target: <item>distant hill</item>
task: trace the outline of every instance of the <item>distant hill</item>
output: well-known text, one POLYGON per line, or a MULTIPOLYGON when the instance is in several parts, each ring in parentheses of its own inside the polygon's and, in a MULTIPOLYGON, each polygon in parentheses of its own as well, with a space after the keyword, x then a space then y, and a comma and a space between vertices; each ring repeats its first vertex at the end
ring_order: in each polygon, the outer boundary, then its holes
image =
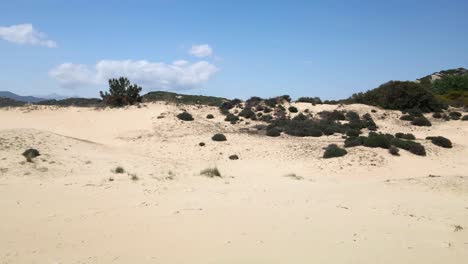
POLYGON ((0 91, 0 97, 6 98, 21 102, 34 103, 46 100, 47 99, 31 96, 24 96, 18 95, 14 93, 7 91, 0 91))
POLYGON ((417 82, 419 82, 424 85, 424 84, 428 84, 434 82, 435 80, 442 79, 449 76, 460 76, 468 74, 468 70, 464 68, 456 68, 458 69, 441 70, 443 71, 436 72, 418 79, 417 78, 417 82))

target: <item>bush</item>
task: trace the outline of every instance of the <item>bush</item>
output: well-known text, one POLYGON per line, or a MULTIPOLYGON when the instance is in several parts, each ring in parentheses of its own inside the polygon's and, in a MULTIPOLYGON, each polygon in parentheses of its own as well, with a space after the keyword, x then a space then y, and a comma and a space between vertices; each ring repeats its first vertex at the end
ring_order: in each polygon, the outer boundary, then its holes
POLYGON ((412 141, 404 140, 397 138, 393 138, 390 142, 391 144, 399 148, 404 149, 416 155, 423 156, 427 155, 426 154, 424 146, 423 146, 419 143, 412 141))
POLYGON ((249 119, 256 120, 256 116, 254 112, 250 109, 252 108, 244 108, 238 115, 238 116, 243 117, 249 119))
POLYGON ((430 126, 432 125, 430 121, 426 118, 423 116, 421 117, 415 117, 413 121, 411 123, 412 125, 421 126, 430 126))
POLYGON ((363 145, 367 147, 374 148, 380 147, 381 148, 388 149, 391 145, 390 141, 394 137, 391 135, 380 134, 374 133, 369 133, 369 136, 363 140, 363 145))
POLYGON ((296 102, 298 102, 311 103, 312 105, 321 104, 322 102, 320 98, 318 97, 302 97, 298 98, 296 102))
POLYGON ((291 106, 288 108, 289 112, 293 113, 297 113, 298 111, 298 109, 296 107, 292 106, 291 106))
POLYGON ((319 113, 318 113, 322 119, 326 119, 331 121, 340 120, 346 120, 346 118, 343 112, 341 111, 333 110, 335 111, 323 111, 319 113))
POLYGON ((38 150, 36 149, 27 149, 27 150, 22 153, 22 154, 26 159, 28 162, 32 162, 32 159, 38 156, 40 156, 40 154, 38 150))
POLYGON ((408 140, 414 140, 416 139, 414 135, 410 133, 407 134, 403 133, 396 133, 395 136, 396 138, 400 138, 408 140))
POLYGON ((190 113, 186 112, 183 112, 177 115, 178 120, 179 119, 185 121, 193 121, 194 119, 190 113))
POLYGON ((227 114, 225 119, 224 120, 232 123, 232 124, 236 123, 239 119, 239 117, 233 114, 229 113, 230 114, 227 114))
POLYGON ((231 160, 238 160, 239 159, 238 155, 230 155, 229 158, 231 160))
POLYGON ((277 128, 276 127, 272 127, 272 128, 266 130, 266 135, 270 137, 277 137, 281 135, 281 131, 277 128))
POLYGON ((407 114, 403 115, 400 117, 400 120, 409 121, 413 121, 415 118, 415 116, 407 114))
POLYGON ((461 119, 463 121, 468 121, 468 115, 464 115, 461 119))
POLYGON ((341 157, 347 154, 347 151, 344 149, 339 147, 335 144, 330 144, 325 150, 324 155, 323 153, 323 158, 328 159, 328 158, 341 157))
POLYGON ((391 147, 390 145, 389 152, 389 153, 395 156, 399 156, 399 149, 396 147, 392 145, 391 147))
POLYGON ((459 120, 462 114, 459 112, 458 112, 452 111, 454 112, 450 112, 449 115, 452 120, 459 120))
POLYGON ((142 88, 136 85, 131 85, 129 80, 123 76, 118 79, 111 79, 107 82, 109 82, 109 92, 104 92, 100 91, 100 95, 102 98, 105 105, 116 107, 121 107, 127 105, 132 105, 136 103, 141 102, 141 98, 140 93, 142 88))
POLYGON ((265 113, 269 113, 273 111, 273 109, 269 107, 266 106, 263 111, 265 113))
POLYGON ((119 166, 114 169, 114 173, 119 174, 121 174, 125 172, 124 168, 120 166, 119 166))
POLYGON ((435 145, 445 148, 452 148, 452 142, 448 139, 444 137, 440 136, 435 136, 437 137, 426 137, 427 140, 431 140, 431 142, 435 145))
POLYGON ((214 115, 210 114, 209 114, 205 117, 208 119, 213 119, 214 117, 214 115))
POLYGON ((358 137, 360 133, 360 131, 355 129, 349 129, 348 131, 347 129, 346 135, 349 137, 358 137))
POLYGON ((225 135, 221 134, 215 134, 212 138, 213 141, 226 141, 227 139, 225 135))
POLYGON ((424 112, 436 111, 441 109, 445 106, 427 89, 423 85, 419 83, 407 81, 390 81, 372 90, 363 93, 353 94, 349 101, 352 103, 359 103, 377 106, 387 109, 402 110, 414 108, 419 109, 424 112))
POLYGON ((212 178, 217 177, 221 177, 221 174, 217 167, 213 168, 209 168, 205 169, 200 172, 200 175, 203 175, 212 178))
POLYGON ((202 147, 206 145, 204 142, 200 142, 199 145, 200 146, 202 147))
POLYGON ((349 111, 347 112, 346 112, 345 116, 348 121, 353 121, 360 120, 360 117, 358 113, 354 111, 349 111))
POLYGON ((439 112, 437 112, 433 114, 432 117, 438 119, 442 118, 442 114, 439 112))
POLYGON ((346 148, 350 147, 354 147, 363 145, 364 139, 367 137, 363 137, 361 136, 359 137, 350 137, 345 140, 344 145, 346 148))

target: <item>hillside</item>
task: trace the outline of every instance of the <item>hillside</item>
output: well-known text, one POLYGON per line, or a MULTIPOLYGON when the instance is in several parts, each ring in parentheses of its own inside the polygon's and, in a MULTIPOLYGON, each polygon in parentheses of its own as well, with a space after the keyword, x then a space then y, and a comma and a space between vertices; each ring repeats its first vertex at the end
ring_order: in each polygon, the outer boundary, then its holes
POLYGON ((24 96, 18 95, 14 93, 7 91, 0 91, 0 97, 7 98, 17 101, 21 102, 34 103, 42 101, 47 99, 30 96, 24 96))

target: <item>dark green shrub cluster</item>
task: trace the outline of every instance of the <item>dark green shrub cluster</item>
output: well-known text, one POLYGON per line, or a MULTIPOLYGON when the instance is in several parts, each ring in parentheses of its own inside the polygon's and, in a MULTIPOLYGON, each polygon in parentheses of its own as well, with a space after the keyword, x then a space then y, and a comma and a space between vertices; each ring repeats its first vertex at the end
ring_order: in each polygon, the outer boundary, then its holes
POLYGON ((415 116, 407 114, 405 114, 401 116, 400 119, 400 120, 409 121, 413 121, 415 118, 415 116))
POLYGON ((321 104, 322 104, 322 102, 320 98, 318 97, 302 97, 298 98, 296 102, 311 103, 312 105, 321 104))
POLYGON ((351 137, 358 137, 360 133, 360 131, 355 129, 350 129, 346 131, 346 136, 351 137))
POLYGON ((190 113, 184 111, 184 112, 181 113, 177 115, 177 118, 184 121, 193 121, 194 119, 190 113))
POLYGON ((244 108, 238 115, 238 116, 243 117, 247 119, 256 120, 256 114, 249 108, 244 108))
MULTIPOLYGON (((246 108, 261 107, 260 103, 264 100, 260 97, 254 96, 245 101, 245 106, 246 108)), ((256 111, 260 111, 262 110, 258 110, 256 111)))
POLYGON ((463 121, 468 121, 468 115, 464 115, 461 119, 463 121))
POLYGON ((347 151, 344 149, 339 147, 335 144, 329 144, 331 145, 327 146, 323 155, 323 158, 328 159, 328 158, 341 157, 347 154, 347 151))
POLYGON ((29 162, 33 162, 33 160, 32 159, 36 157, 40 156, 40 154, 38 150, 36 149, 27 149, 27 150, 22 153, 22 154, 26 159, 29 162))
POLYGON ((399 149, 396 147, 392 145, 391 147, 390 145, 389 152, 389 153, 395 156, 399 156, 399 149))
POLYGON ((288 108, 289 112, 293 113, 297 113, 298 111, 298 109, 296 107, 292 106, 291 106, 288 108))
POLYGON ((452 148, 452 142, 448 139, 444 137, 440 136, 435 136, 437 137, 426 137, 427 140, 431 140, 431 142, 435 145, 445 148, 452 148))
POLYGON ((231 123, 231 124, 235 124, 238 120, 239 122, 239 117, 233 114, 229 113, 230 114, 227 114, 224 120, 231 123))
POLYGON ((208 119, 213 119, 214 117, 214 115, 210 114, 209 114, 205 117, 208 119))
POLYGON ((411 122, 412 125, 419 126, 430 126, 432 125, 430 121, 428 119, 423 116, 419 117, 415 117, 411 122))
POLYGON ((459 120, 461 118, 462 114, 459 112, 453 111, 449 113, 449 117, 453 120, 459 120))
POLYGON ((429 112, 442 109, 444 106, 433 94, 420 83, 405 81, 390 81, 372 90, 362 93, 353 94, 349 101, 355 103, 359 103, 378 106, 387 109, 402 110, 414 108, 419 109, 424 112, 429 112))
POLYGON ((231 109, 237 106, 241 106, 239 105, 243 102, 241 100, 236 98, 236 99, 225 101, 219 106, 220 112, 225 115, 227 115, 231 109))
POLYGON ((321 118, 333 121, 340 120, 346 120, 346 119, 345 115, 343 111, 339 111, 335 110, 333 111, 323 111, 318 113, 321 118))
POLYGON ((111 79, 107 82, 109 82, 109 92, 104 92, 100 91, 100 95, 102 98, 105 105, 110 106, 117 107, 121 107, 127 105, 132 105, 142 101, 140 94, 142 88, 137 85, 131 85, 129 80, 123 76, 118 79, 111 79))
POLYGON ((274 127, 270 127, 272 128, 267 128, 266 133, 267 136, 272 137, 278 137, 281 135, 281 131, 278 128, 274 127))
POLYGON ((34 104, 39 105, 51 105, 67 107, 67 106, 86 107, 97 107, 102 106, 102 102, 104 102, 100 99, 94 98, 65 98, 67 99, 57 100, 53 99, 49 100, 41 101, 34 104))
POLYGON ((426 154, 424 146, 416 142, 408 140, 402 140, 404 139, 397 138, 390 134, 378 134, 374 132, 370 132, 368 137, 363 136, 346 138, 345 143, 345 147, 351 147, 362 146, 374 148, 381 148, 388 149, 392 146, 404 149, 416 155, 425 156, 426 154))
POLYGON ((142 97, 142 102, 153 102, 160 101, 178 104, 194 105, 195 104, 213 106, 219 107, 224 102, 228 99, 218 97, 198 95, 192 95, 180 94, 171 92, 163 91, 153 91, 155 92, 150 92, 146 94, 142 97))
POLYGON ((435 112, 432 116, 433 118, 440 119, 442 118, 442 114, 439 112, 435 112))
POLYGON ((226 141, 227 139, 225 135, 221 134, 215 134, 212 138, 213 141, 226 141))
POLYGON ((364 124, 368 129, 368 130, 372 131, 376 131, 378 127, 377 126, 376 124, 369 113, 367 113, 363 115, 364 124))
POLYGON ((395 137, 398 138, 409 140, 414 140, 416 139, 414 135, 410 133, 404 134, 406 133, 397 133, 396 132, 395 137))

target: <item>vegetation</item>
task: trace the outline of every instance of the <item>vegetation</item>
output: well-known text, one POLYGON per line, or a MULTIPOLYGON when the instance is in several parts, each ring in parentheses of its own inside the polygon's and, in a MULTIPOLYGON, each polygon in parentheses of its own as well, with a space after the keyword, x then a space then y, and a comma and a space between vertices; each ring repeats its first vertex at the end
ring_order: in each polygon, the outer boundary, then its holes
POLYGON ((185 111, 177 115, 177 118, 184 121, 193 121, 194 119, 191 114, 185 111))
POLYGON ((17 107, 26 105, 28 103, 18 101, 8 98, 4 97, 0 97, 0 107, 17 107))
POLYGON ((272 127, 266 130, 266 135, 272 137, 279 137, 281 135, 281 131, 277 128, 276 127, 272 127))
POLYGON ((209 168, 205 169, 200 172, 200 175, 203 175, 212 178, 217 177, 221 177, 221 174, 217 167, 213 167, 215 168, 209 168))
POLYGON ((430 121, 426 118, 423 116, 419 117, 415 117, 411 123, 412 125, 421 126, 430 126, 432 125, 430 121))
POLYGON ((231 160, 238 160, 239 159, 238 155, 230 155, 229 158, 231 160))
POLYGON ((252 108, 244 108, 238 115, 238 116, 243 117, 247 119, 256 120, 256 114, 250 109, 252 108))
POLYGON ((118 79, 109 79, 109 92, 105 92, 99 91, 105 105, 110 106, 117 107, 121 107, 127 105, 132 105, 141 102, 141 98, 140 93, 142 88, 136 85, 135 84, 131 85, 129 80, 123 76, 118 79))
POLYGON ((289 106, 291 107, 288 107, 288 111, 292 113, 297 113, 298 111, 299 110, 295 107, 293 106, 289 106))
POLYGON ((58 100, 54 100, 56 99, 41 101, 35 104, 40 105, 52 105, 65 107, 69 106, 84 107, 97 107, 101 106, 103 102, 101 99, 93 98, 66 98, 68 99, 58 100))
POLYGON ((379 106, 386 109, 403 110, 414 108, 419 109, 424 112, 437 111, 444 108, 443 104, 434 96, 432 92, 425 88, 422 84, 406 81, 390 81, 372 90, 362 93, 353 94, 351 98, 348 101, 352 103, 360 103, 370 105, 379 106))
POLYGON ((322 104, 322 102, 320 98, 318 97, 301 97, 299 98, 298 98, 296 102, 298 102, 311 103, 312 105, 321 104, 322 104))
POLYGON ((453 120, 459 120, 461 118, 462 114, 459 112, 453 111, 449 113, 449 117, 453 120))
POLYGON ((230 122, 232 123, 230 124, 235 124, 238 120, 239 122, 239 117, 233 114, 229 113, 230 114, 227 114, 224 120, 230 122))
POLYGON ((215 134, 212 138, 213 141, 226 141, 227 139, 225 135, 221 134, 215 134))
POLYGON ((161 91, 157 91, 153 92, 150 92, 144 95, 142 99, 143 102, 152 102, 161 101, 170 103, 192 105, 196 105, 194 104, 203 105, 214 106, 218 107, 228 100, 224 98, 210 96, 196 95, 191 95, 179 94, 171 92, 161 91))
POLYGON ((208 119, 213 119, 214 117, 214 115, 210 114, 209 114, 205 117, 208 119))
POLYGON ((330 144, 325 150, 324 155, 323 153, 323 158, 328 159, 328 158, 341 157, 347 154, 347 151, 344 149, 339 147, 335 144, 330 144))
POLYGON ((435 145, 445 148, 452 148, 452 142, 448 139, 444 137, 440 136, 435 136, 437 137, 426 137, 427 140, 431 140, 431 142, 435 145))
POLYGON ((464 115, 461 119, 463 121, 468 121, 468 115, 464 115))
POLYGON ((388 149, 392 146, 399 148, 404 149, 416 155, 425 156, 426 154, 424 146, 416 142, 409 140, 405 140, 397 138, 390 134, 378 134, 374 132, 370 132, 367 138, 364 136, 347 138, 345 141, 345 148, 351 147, 362 146, 374 148, 381 148, 388 149))
POLYGON ((414 140, 416 139, 414 135, 410 133, 407 134, 403 133, 397 133, 396 132, 395 137, 398 138, 409 140, 414 140))
POLYGON ((38 156, 40 156, 40 154, 38 150, 36 149, 28 149, 21 154, 26 158, 27 162, 33 162, 33 160, 32 159, 38 156))
POLYGON ((389 152, 389 153, 395 156, 399 156, 399 149, 396 147, 392 145, 391 147, 390 145, 389 152))
POLYGON ((117 174, 123 174, 125 171, 123 167, 119 166, 115 168, 113 172, 117 174))

